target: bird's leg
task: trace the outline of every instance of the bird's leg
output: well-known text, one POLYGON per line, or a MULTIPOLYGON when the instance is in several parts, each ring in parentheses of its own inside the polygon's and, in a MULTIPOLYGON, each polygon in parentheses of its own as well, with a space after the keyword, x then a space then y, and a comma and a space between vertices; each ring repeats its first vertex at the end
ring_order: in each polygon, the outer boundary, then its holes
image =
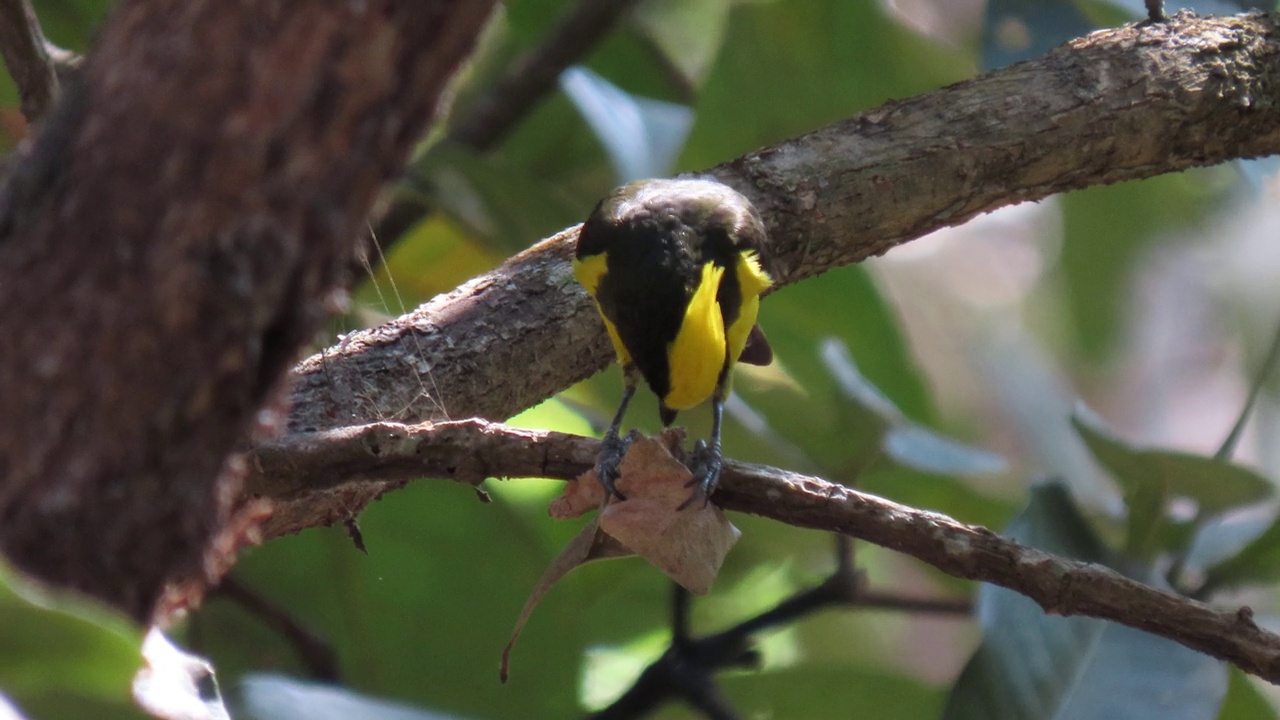
POLYGON ((1148 22, 1155 23, 1164 21, 1168 18, 1165 13, 1163 0, 1144 0, 1145 7, 1148 15, 1148 22))
POLYGON ((700 440, 695 444, 693 455, 693 477, 689 484, 694 489, 691 495, 677 508, 681 511, 701 498, 704 507, 718 483, 722 466, 721 429, 724 403, 725 385, 722 379, 712 398, 713 425, 709 442, 700 440))
POLYGON ((602 439, 602 447, 597 459, 596 470, 599 481, 608 494, 615 496, 619 500, 627 499, 616 487, 616 482, 619 478, 619 466, 634 437, 633 433, 620 438, 620 428, 629 404, 636 391, 639 379, 633 365, 624 368, 625 389, 620 404, 609 428, 602 439))

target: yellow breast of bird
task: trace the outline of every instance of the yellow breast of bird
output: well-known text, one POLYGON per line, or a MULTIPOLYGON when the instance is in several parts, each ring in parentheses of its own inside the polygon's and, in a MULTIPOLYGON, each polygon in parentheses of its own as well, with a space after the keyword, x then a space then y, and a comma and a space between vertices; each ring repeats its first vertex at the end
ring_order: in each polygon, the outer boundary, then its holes
POLYGON ((609 320, 600 305, 597 295, 597 291, 600 283, 607 271, 607 258, 605 254, 601 254, 573 260, 573 268, 575 275, 579 282, 587 291, 591 297, 602 320, 620 363, 627 366, 631 361, 631 356, 621 339, 617 328, 613 322, 609 320))
POLYGON ((725 268, 707 262, 703 267, 701 277, 677 335, 668 348, 671 386, 663 401, 666 406, 675 410, 689 409, 703 402, 713 394, 722 372, 727 372, 741 355, 749 334, 757 319, 760 295, 771 283, 769 276, 762 268, 755 253, 740 254, 733 270, 741 290, 742 304, 734 321, 726 329, 723 311, 716 299, 725 268))
POLYGON ((742 353, 752 328, 757 320, 760 295, 771 286, 772 280, 766 271, 761 266, 758 255, 754 252, 740 254, 735 270, 742 294, 742 306, 738 316, 726 331, 726 338, 730 363, 736 362, 742 353))
POLYGON ((709 262, 703 266, 700 279, 675 339, 668 346, 670 388, 663 401, 666 406, 675 410, 686 410, 699 404, 712 395, 726 360, 726 338, 723 316, 716 298, 724 269, 709 262))

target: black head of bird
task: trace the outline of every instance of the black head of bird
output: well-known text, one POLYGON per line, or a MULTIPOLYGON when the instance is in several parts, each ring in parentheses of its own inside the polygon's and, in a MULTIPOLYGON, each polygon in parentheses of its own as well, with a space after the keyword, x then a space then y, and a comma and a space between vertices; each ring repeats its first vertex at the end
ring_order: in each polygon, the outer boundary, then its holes
POLYGON ((722 463, 720 429, 732 368, 737 361, 766 365, 773 355, 756 322, 760 296, 772 283, 760 259, 767 242, 765 227, 754 207, 743 195, 716 181, 703 179, 643 180, 618 188, 598 204, 581 228, 574 259, 575 275, 595 301, 624 372, 626 390, 607 434, 596 467, 601 482, 610 493, 622 497, 615 487, 619 465, 630 441, 618 435, 627 408, 641 377, 660 399, 659 413, 664 426, 673 423, 677 413, 710 399, 713 404, 713 426, 710 442, 699 442, 694 452, 694 492, 689 501, 708 497, 717 483, 722 463))

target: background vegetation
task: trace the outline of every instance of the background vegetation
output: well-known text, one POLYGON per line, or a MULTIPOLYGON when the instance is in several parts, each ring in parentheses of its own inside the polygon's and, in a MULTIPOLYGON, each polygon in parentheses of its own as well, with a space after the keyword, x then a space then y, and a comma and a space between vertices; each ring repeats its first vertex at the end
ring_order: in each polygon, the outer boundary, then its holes
MULTIPOLYGON (((1258 377, 1277 322, 1276 186, 1270 163, 1256 161, 1090 190, 1002 211, 772 294, 760 312, 779 362, 739 372, 724 446, 731 457, 819 474, 909 504, 1003 531, 1049 550, 1109 564, 1138 578, 1253 607, 1264 626, 1275 609, 1279 544, 1270 480, 1280 468, 1273 442, 1280 411, 1274 391, 1265 387, 1237 444, 1223 446, 1258 377)), ((1135 16, 1136 3, 949 0, 646 0, 492 151, 480 153, 432 137, 398 199, 432 209, 401 237, 380 237, 387 264, 370 272, 345 327, 405 311, 585 216, 599 196, 626 179, 694 171, 901 97, 940 87, 1135 16)), ((530 588, 578 526, 549 520, 545 509, 561 483, 529 479, 486 483, 494 502, 482 505, 465 485, 422 481, 393 494, 360 516, 367 555, 339 528, 306 531, 247 552, 234 572, 231 591, 214 594, 177 636, 213 662, 236 717, 556 718, 577 716, 609 705, 668 644, 671 592, 664 576, 636 559, 596 564, 575 572, 549 594, 523 633, 506 686, 498 684, 498 656, 530 588), (263 600, 327 643, 333 654, 299 648, 256 603, 263 600), (322 696, 309 680, 334 682, 340 693, 322 696)), ((874 588, 893 597, 942 600, 941 613, 898 607, 827 610, 758 637, 761 669, 722 674, 721 688, 745 718, 1102 717, 1272 718, 1274 691, 1212 660, 1142 633, 1088 619, 1050 620, 1026 599, 954 580, 879 547, 857 544, 854 557, 874 588), (979 605, 977 617, 954 611, 970 597, 979 605)), ((109 620, 105 631, 46 614, 18 596, 1 595, 0 688, 34 718, 132 716, 120 679, 140 632, 109 620)), ((711 594, 693 603, 694 632, 710 632, 741 621, 824 579, 836 564, 831 538, 750 517, 732 518, 744 533, 711 594)), ((455 118, 575 3, 564 0, 508 2, 458 89, 455 118)), ((516 425, 597 434, 616 403, 622 383, 613 369, 510 421, 516 425)), ((47 0, 36 7, 53 41, 83 51, 108 4, 86 0, 47 0)), ((6 86, 0 118, 14 144, 22 132, 15 91, 6 86)), ((629 420, 656 430, 654 402, 645 397, 629 420)), ((706 430, 705 410, 686 416, 694 434, 706 430)), ((659 717, 695 717, 689 709, 672 704, 659 717)), ((1241 11, 1223 2, 1204 11, 1241 11)))

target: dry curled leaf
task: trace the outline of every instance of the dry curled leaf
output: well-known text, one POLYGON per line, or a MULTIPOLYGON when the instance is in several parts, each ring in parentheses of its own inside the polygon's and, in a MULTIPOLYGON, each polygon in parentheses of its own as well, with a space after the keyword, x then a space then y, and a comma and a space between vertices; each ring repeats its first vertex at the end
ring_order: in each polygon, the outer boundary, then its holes
POLYGON ((634 554, 608 535, 599 530, 599 519, 595 518, 588 523, 566 546, 546 570, 531 593, 522 610, 508 642, 503 651, 500 666, 500 680, 505 683, 509 674, 509 658, 515 644, 533 610, 551 587, 573 569, 590 561, 630 555, 634 554))
POLYGON ((560 495, 552 501, 549 507, 549 514, 552 518, 561 520, 576 518, 600 507, 604 499, 604 491, 593 469, 569 481, 560 495))
POLYGON ((592 470, 569 482, 561 496, 552 501, 549 514, 558 519, 576 518, 592 509, 601 508, 600 515, 587 524, 548 567, 525 604, 502 656, 500 674, 504 683, 508 675, 510 652, 533 610, 552 585, 574 568, 596 559, 640 555, 690 591, 705 595, 716 577, 726 554, 741 534, 715 505, 695 503, 685 510, 677 510, 689 497, 692 475, 663 443, 672 437, 638 439, 631 447, 621 463, 618 489, 628 498, 623 502, 605 494, 592 470))
POLYGON ((621 465, 622 478, 630 481, 624 490, 627 501, 608 503, 600 513, 600 529, 660 569, 691 592, 702 595, 708 592, 728 552, 740 535, 719 508, 709 503, 696 502, 684 510, 676 509, 690 497, 692 474, 658 440, 644 439, 633 445, 621 465))

